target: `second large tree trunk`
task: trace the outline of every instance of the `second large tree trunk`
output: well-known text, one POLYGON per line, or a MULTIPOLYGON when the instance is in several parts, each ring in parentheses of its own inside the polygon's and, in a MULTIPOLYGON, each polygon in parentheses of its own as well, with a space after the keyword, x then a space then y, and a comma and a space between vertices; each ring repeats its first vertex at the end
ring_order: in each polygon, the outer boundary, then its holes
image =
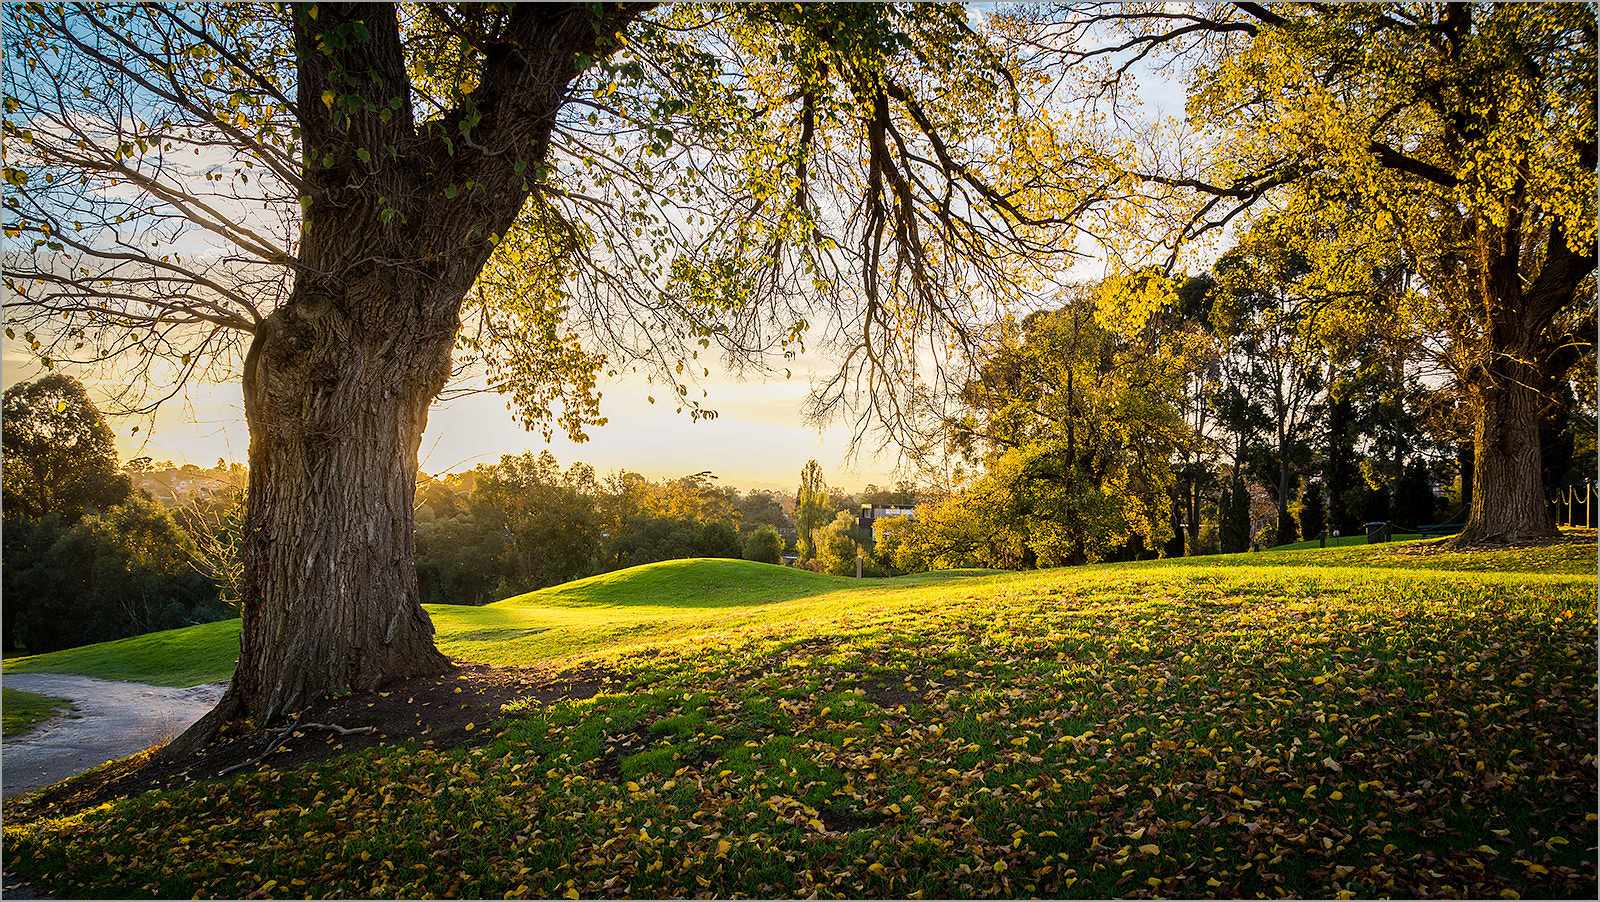
POLYGON ((1457 544, 1514 543, 1550 538, 1558 534, 1545 494, 1542 473, 1540 422, 1544 397, 1539 388, 1545 380, 1536 367, 1507 360, 1480 385, 1473 386, 1474 416, 1474 459, 1469 516, 1457 544))
MULTIPOLYGON (((1559 225, 1547 229, 1543 264, 1530 282, 1519 263, 1522 258, 1521 217, 1513 216, 1487 245, 1481 288, 1483 302, 1478 316, 1483 335, 1478 362, 1464 380, 1474 407, 1474 465, 1469 518, 1454 543, 1462 545, 1535 541, 1559 535, 1544 490, 1540 428, 1543 410, 1557 381, 1565 378, 1572 359, 1563 349, 1573 344, 1557 318, 1573 301, 1577 288, 1594 269, 1596 258, 1592 246, 1573 250, 1559 225)), ((1593 166, 1592 150, 1585 164, 1593 166)))

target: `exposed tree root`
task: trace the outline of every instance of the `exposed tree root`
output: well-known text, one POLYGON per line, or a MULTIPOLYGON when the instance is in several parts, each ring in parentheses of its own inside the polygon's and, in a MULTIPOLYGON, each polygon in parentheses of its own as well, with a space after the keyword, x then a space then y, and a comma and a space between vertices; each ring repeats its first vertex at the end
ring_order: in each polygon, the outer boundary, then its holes
POLYGON ((279 733, 278 737, 256 758, 232 765, 217 772, 220 776, 245 767, 259 764, 280 747, 285 741, 299 732, 314 729, 327 731, 345 735, 376 732, 376 728, 371 726, 355 728, 346 728, 336 724, 308 723, 304 724, 292 722, 281 727, 269 728, 269 732, 279 733))

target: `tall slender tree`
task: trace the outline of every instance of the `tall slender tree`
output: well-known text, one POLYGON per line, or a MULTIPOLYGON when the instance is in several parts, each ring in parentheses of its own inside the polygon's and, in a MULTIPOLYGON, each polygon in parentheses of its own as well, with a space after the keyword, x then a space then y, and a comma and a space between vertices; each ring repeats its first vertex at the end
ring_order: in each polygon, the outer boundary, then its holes
POLYGON ((817 552, 815 532, 832 520, 833 508, 829 501, 828 490, 820 464, 814 459, 808 461, 800 475, 800 482, 796 495, 796 503, 794 519, 797 531, 797 552, 801 563, 815 559, 817 552))

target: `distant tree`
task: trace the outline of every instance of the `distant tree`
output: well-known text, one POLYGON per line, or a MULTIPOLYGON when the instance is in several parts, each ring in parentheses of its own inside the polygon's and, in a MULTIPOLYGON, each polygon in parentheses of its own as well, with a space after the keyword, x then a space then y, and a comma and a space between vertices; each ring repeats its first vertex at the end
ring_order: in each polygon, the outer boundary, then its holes
POLYGON ((1315 309, 1312 301, 1292 295, 1290 286, 1309 268, 1303 249, 1272 238, 1270 229, 1260 229, 1255 238, 1223 256, 1217 263, 1212 317, 1227 347, 1221 358, 1221 391, 1229 397, 1217 406, 1224 427, 1238 434, 1252 475, 1268 488, 1276 504, 1275 545, 1296 542, 1298 531, 1289 511, 1301 473, 1308 467, 1322 419, 1323 374, 1327 364, 1307 311, 1315 309))
POLYGON ((813 533, 828 522, 832 510, 828 498, 828 492, 820 465, 816 460, 809 460, 802 470, 797 494, 794 520, 798 536, 797 540, 800 563, 809 562, 817 556, 818 550, 813 543, 813 533))
POLYGON ((503 456, 497 465, 479 465, 470 504, 473 520, 490 531, 498 548, 497 556, 504 566, 508 588, 523 591, 557 584, 594 573, 600 546, 599 523, 592 496, 583 490, 592 486, 592 468, 576 463, 564 474, 548 450, 535 457, 531 452, 503 456))
POLYGON ((1320 480, 1303 479, 1299 505, 1296 510, 1300 536, 1304 539, 1308 540, 1317 538, 1326 526, 1322 486, 1320 480))
POLYGON ((772 527, 763 525, 750 533, 745 539, 742 556, 746 560, 781 565, 782 561, 783 541, 772 527))
POLYGON ((3 558, 0 562, 0 612, 0 636, 7 652, 21 649, 21 637, 24 631, 31 628, 30 619, 42 610, 45 600, 52 597, 58 575, 46 563, 46 555, 65 530, 59 517, 49 514, 37 520, 7 517, 0 535, 3 546, 3 558))
POLYGON ((1421 460, 1414 460, 1406 464, 1394 487, 1389 519, 1408 528, 1436 522, 1436 498, 1432 485, 1432 476, 1428 462, 1421 460))
MULTIPOLYGON (((982 519, 1002 511, 1006 524, 996 528, 1024 536, 1019 558, 997 551, 989 565, 1025 567, 1081 563, 1154 547, 1171 537, 1172 460, 1194 437, 1177 408, 1188 372, 1203 358, 1210 339, 1191 331, 1164 329, 1163 323, 1176 301, 1171 280, 1147 270, 1072 291, 1060 309, 1035 313, 997 327, 993 350, 963 392, 964 414, 948 423, 952 444, 970 459, 983 462, 990 473, 975 486, 989 501, 967 509, 982 519)), ((942 523, 953 508, 942 507, 936 521, 942 523)))
POLYGON ((892 572, 906 572, 899 562, 901 551, 913 530, 915 521, 908 517, 888 517, 876 520, 874 525, 875 535, 872 546, 872 556, 880 569, 892 572))
POLYGON ((869 483, 859 496, 859 503, 895 507, 912 507, 917 503, 918 489, 915 480, 903 479, 898 481, 893 488, 882 488, 869 483))
POLYGON ((0 431, 0 451, 3 455, 3 497, 0 501, 6 520, 35 520, 52 513, 70 526, 90 510, 103 510, 123 501, 131 491, 131 479, 118 469, 113 433, 79 381, 59 372, 6 388, 3 397, 3 427, 0 431))
POLYGON ((192 501, 174 512, 174 516, 191 541, 183 546, 193 568, 216 584, 221 602, 235 611, 242 597, 243 564, 240 553, 243 542, 243 526, 245 519, 245 494, 234 488, 215 496, 197 495, 192 501))
POLYGON ((192 566, 193 543, 167 510, 143 494, 132 494, 121 504, 84 517, 77 525, 63 531, 13 586, 25 587, 28 591, 7 595, 5 607, 20 606, 17 626, 20 639, 31 653, 87 644, 220 619, 231 612, 219 600, 216 586, 192 566))
POLYGON ((789 517, 785 514, 781 503, 771 491, 752 490, 744 495, 738 502, 740 532, 747 534, 765 525, 776 531, 781 528, 787 528, 792 525, 789 517))
POLYGON ((1250 494, 1242 478, 1235 477, 1223 494, 1220 506, 1221 521, 1219 529, 1219 544, 1222 553, 1235 553, 1248 550, 1252 539, 1252 523, 1250 494))
POLYGON ((702 531, 700 525, 691 520, 665 516, 642 515, 630 519, 621 538, 617 540, 610 555, 618 569, 661 561, 682 559, 698 556, 702 531))
POLYGON ((741 547, 736 530, 726 520, 715 520, 702 526, 695 550, 698 556, 710 558, 733 558, 737 559, 741 557, 741 547))
POLYGON ((841 576, 854 576, 857 558, 860 552, 857 533, 858 521, 849 511, 840 511, 831 522, 815 531, 813 543, 817 551, 817 560, 825 572, 841 576))
POLYGON ((429 478, 419 478, 416 502, 419 512, 426 506, 430 518, 451 518, 457 516, 465 509, 468 499, 445 481, 429 478))

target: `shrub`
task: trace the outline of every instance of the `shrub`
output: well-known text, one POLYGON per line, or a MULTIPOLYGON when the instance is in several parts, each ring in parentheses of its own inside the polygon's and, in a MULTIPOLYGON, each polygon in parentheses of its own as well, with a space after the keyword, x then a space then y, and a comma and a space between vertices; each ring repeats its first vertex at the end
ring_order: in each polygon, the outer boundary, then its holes
POLYGON ((725 521, 718 520, 705 524, 701 529, 697 549, 700 556, 711 558, 741 558, 741 549, 737 534, 733 527, 725 521))
POLYGON ((817 550, 817 559, 827 573, 842 576, 854 576, 859 549, 855 536, 856 518, 846 511, 839 513, 833 521, 815 533, 814 545, 817 550))
POLYGON ((775 530, 768 526, 762 526, 750 534, 745 541, 743 551, 743 559, 751 561, 778 564, 782 563, 783 542, 775 530))

